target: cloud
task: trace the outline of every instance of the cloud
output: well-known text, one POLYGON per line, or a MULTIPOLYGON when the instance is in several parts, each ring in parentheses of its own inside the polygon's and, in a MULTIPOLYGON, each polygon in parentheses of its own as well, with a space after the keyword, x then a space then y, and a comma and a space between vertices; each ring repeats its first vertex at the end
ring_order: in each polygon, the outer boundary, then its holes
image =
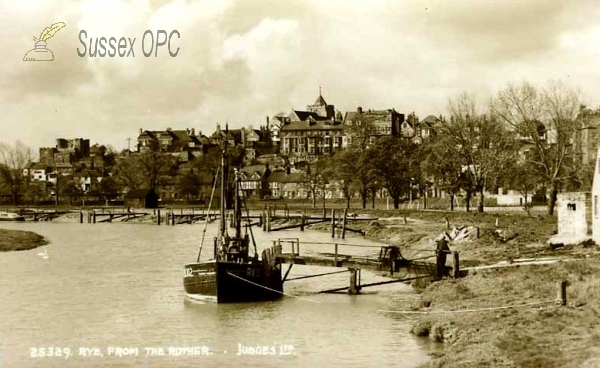
POLYGON ((268 116, 293 108, 302 109, 316 98, 321 85, 326 100, 341 111, 354 110, 358 106, 375 109, 392 108, 405 113, 416 111, 418 115, 444 114, 447 99, 463 91, 489 95, 508 82, 526 79, 542 84, 549 79, 564 79, 581 89, 588 105, 600 104, 600 89, 595 82, 600 78, 598 44, 600 40, 599 9, 591 2, 568 3, 544 1, 427 1, 289 0, 220 1, 216 0, 164 0, 0 1, 0 20, 4 25, 0 40, 3 52, 0 61, 0 140, 20 139, 33 145, 53 144, 54 138, 80 136, 122 147, 127 137, 135 137, 139 128, 153 129, 194 127, 206 132, 213 131, 216 122, 229 122, 231 126, 259 125, 268 116), (80 29, 86 29, 89 38, 106 37, 136 37, 136 58, 82 58, 77 55, 80 29), (180 50, 178 56, 173 59, 163 47, 157 57, 145 57, 140 53, 144 30, 178 30, 181 37, 172 40, 180 50), (55 54, 55 62, 22 62, 23 55, 33 47, 32 36, 38 36, 43 28, 59 20, 68 24, 50 40, 48 46, 55 54))

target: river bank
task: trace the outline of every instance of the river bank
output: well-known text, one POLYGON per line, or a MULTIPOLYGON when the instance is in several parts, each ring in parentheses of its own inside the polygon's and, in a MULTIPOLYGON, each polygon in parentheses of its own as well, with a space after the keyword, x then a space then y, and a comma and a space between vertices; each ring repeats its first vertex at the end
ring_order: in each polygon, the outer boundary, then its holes
MULTIPOLYGON (((415 212, 392 214, 378 213, 379 221, 348 223, 351 228, 364 230, 367 236, 391 244, 401 246, 401 253, 406 258, 414 258, 424 250, 435 250, 435 238, 445 234, 451 238, 457 234, 456 241, 450 240, 450 250, 459 252, 462 267, 503 263, 509 267, 473 270, 465 277, 458 279, 447 278, 431 284, 422 291, 419 299, 398 310, 381 312, 395 315, 400 319, 417 317, 412 326, 412 333, 418 336, 428 336, 431 340, 444 343, 444 348, 433 353, 433 360, 422 367, 479 367, 500 366, 523 367, 600 367, 600 280, 597 276, 600 272, 600 253, 597 245, 585 244, 555 248, 550 247, 547 243, 548 238, 556 233, 556 217, 541 214, 530 216, 524 213, 499 214, 454 212, 415 212), (551 258, 559 261, 551 264, 510 267, 517 260, 525 258, 551 258), (558 281, 567 281, 567 303, 564 307, 555 303, 558 281)), ((312 229, 331 231, 330 224, 317 224, 312 229)))
POLYGON ((48 241, 40 235, 33 232, 16 230, 0 229, 0 252, 11 251, 16 251, 34 249, 34 248, 48 244, 48 241))

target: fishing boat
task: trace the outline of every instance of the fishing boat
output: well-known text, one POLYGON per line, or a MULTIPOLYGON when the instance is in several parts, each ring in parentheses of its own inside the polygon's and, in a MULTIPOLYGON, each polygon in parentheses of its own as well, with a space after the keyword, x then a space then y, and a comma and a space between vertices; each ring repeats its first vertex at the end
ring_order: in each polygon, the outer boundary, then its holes
POLYGON ((0 212, 0 221, 25 221, 25 217, 15 213, 7 212, 0 212))
MULTIPOLYGON (((233 233, 230 237, 227 227, 227 186, 228 168, 225 145, 222 151, 221 166, 221 185, 219 235, 214 238, 213 258, 205 261, 200 260, 204 235, 200 245, 196 262, 184 265, 185 272, 183 281, 186 294, 189 299, 222 303, 233 303, 267 301, 279 299, 283 292, 281 265, 270 252, 263 251, 261 259, 259 259, 251 225, 245 226, 246 233, 242 236, 242 204, 243 192, 241 188, 240 172, 235 170, 233 210, 230 214, 233 233), (251 243, 253 247, 253 256, 249 252, 251 243)), ((211 204, 216 184, 216 178, 211 197, 211 204)))

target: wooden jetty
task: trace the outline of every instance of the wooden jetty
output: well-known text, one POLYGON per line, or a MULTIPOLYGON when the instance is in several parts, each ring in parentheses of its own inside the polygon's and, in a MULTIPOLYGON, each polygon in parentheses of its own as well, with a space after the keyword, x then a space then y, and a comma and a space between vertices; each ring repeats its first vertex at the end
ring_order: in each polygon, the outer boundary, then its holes
POLYGON ((301 242, 296 238, 282 238, 273 242, 273 246, 263 252, 263 256, 289 266, 284 276, 284 282, 347 272, 350 274, 349 285, 321 291, 322 292, 337 292, 347 290, 349 294, 359 294, 362 288, 387 284, 410 281, 421 278, 430 278, 437 280, 447 276, 456 277, 461 276, 458 253, 444 250, 428 250, 431 254, 418 260, 410 260, 402 257, 399 246, 369 246, 353 244, 314 242, 301 242), (294 265, 303 265, 322 266, 340 268, 346 268, 345 270, 298 277, 291 279, 286 278, 294 265), (363 284, 361 278, 361 270, 380 271, 386 271, 391 276, 402 271, 406 277, 392 279, 380 282, 363 284), (378 257, 359 256, 344 254, 339 250, 344 247, 379 248, 379 253, 378 257), (332 252, 319 252, 315 254, 302 254, 301 249, 304 245, 316 245, 328 247, 332 252), (446 257, 448 253, 452 253, 452 266, 446 266, 446 257), (435 262, 425 262, 425 258, 433 258, 435 262))
POLYGON ((53 219, 76 211, 65 210, 51 209, 40 209, 23 208, 11 211, 19 214, 29 221, 52 221, 53 219))
POLYGON ((297 228, 304 232, 305 227, 311 225, 326 222, 331 222, 331 236, 335 237, 337 229, 338 237, 345 239, 346 231, 358 233, 364 236, 365 234, 364 230, 354 229, 348 226, 349 221, 368 221, 377 220, 377 217, 360 217, 355 214, 349 216, 347 209, 339 211, 337 217, 335 208, 331 210, 331 215, 327 217, 327 210, 324 208, 322 216, 306 216, 305 212, 298 214, 290 214, 287 205, 283 210, 283 215, 277 216, 277 208, 268 207, 264 210, 260 220, 263 230, 268 232, 285 230, 297 228), (274 228, 271 222, 282 219, 286 221, 297 220, 297 224, 290 224, 274 228))

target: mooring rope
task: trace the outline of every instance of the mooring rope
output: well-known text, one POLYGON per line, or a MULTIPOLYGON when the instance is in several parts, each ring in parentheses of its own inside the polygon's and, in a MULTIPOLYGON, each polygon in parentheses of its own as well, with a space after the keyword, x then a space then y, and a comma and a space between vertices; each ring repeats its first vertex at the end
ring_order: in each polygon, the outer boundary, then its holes
POLYGON ((311 302, 318 303, 322 303, 319 301, 301 297, 295 295, 289 294, 270 288, 267 287, 243 278, 237 275, 227 272, 227 274, 234 277, 247 282, 255 286, 257 286, 268 290, 285 296, 292 297, 311 302))
POLYGON ((389 310, 379 310, 379 312, 386 313, 409 314, 430 314, 453 313, 473 312, 484 311, 490 311, 497 310, 514 308, 528 306, 539 305, 548 303, 555 302, 555 300, 548 300, 539 302, 528 303, 517 305, 496 307, 482 308, 474 309, 452 310, 430 311, 411 311, 401 310, 397 311, 389 310))

